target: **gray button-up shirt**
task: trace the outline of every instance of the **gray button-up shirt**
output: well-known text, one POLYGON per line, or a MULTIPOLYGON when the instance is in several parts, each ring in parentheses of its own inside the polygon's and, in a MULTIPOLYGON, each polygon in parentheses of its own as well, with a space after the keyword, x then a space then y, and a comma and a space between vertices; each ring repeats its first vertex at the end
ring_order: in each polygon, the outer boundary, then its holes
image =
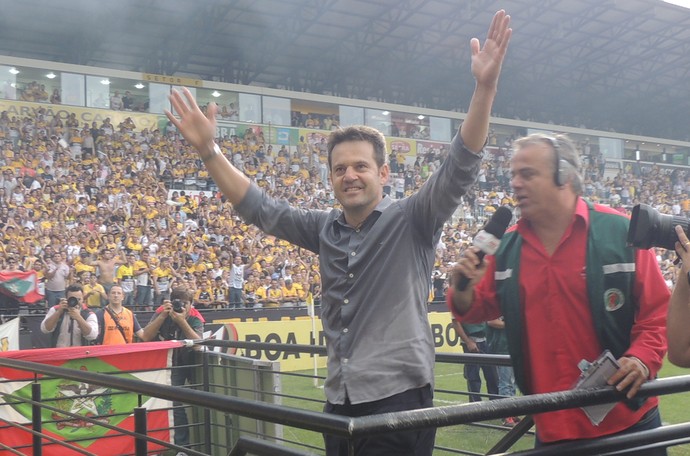
POLYGON ((435 260, 435 250, 443 227, 461 201, 461 197, 475 181, 482 158, 464 148, 460 135, 455 135, 448 158, 415 195, 396 201, 385 196, 358 230, 347 225, 341 210, 308 210, 292 207, 285 201, 273 199, 253 184, 236 209, 248 223, 253 223, 265 232, 317 253, 320 260, 322 286, 321 317, 327 342, 328 360, 328 375, 325 385, 327 401, 342 405, 348 397, 353 404, 374 401, 429 384, 433 384, 434 346, 427 314, 427 304, 431 283, 431 273, 435 260))

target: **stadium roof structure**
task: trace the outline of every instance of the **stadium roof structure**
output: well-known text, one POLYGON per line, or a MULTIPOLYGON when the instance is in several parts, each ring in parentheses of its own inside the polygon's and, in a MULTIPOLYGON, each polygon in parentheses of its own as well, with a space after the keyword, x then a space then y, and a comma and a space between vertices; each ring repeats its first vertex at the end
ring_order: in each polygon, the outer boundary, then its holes
POLYGON ((91 0, 0 0, 4 10, 0 20, 0 54, 68 63, 277 88, 449 110, 465 110, 474 84, 470 70, 469 38, 483 38, 494 11, 504 7, 512 17, 513 36, 495 104, 495 113, 503 117, 524 119, 675 139, 687 139, 690 108, 690 10, 653 0, 161 0, 121 0, 104 2, 91 0))

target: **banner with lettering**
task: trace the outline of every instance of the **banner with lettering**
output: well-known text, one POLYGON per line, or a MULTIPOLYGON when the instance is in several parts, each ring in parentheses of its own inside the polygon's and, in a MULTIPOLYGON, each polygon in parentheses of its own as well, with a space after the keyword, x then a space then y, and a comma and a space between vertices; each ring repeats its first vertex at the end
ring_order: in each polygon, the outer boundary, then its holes
MULTIPOLYGON (((134 438, 78 417, 90 417, 101 423, 132 431, 134 427, 133 409, 139 406, 139 400, 147 410, 148 435, 166 442, 172 442, 172 414, 170 401, 120 391, 106 386, 94 385, 74 380, 38 376, 41 386, 41 395, 46 406, 42 410, 43 432, 52 439, 67 443, 76 449, 69 448, 44 438, 43 455, 48 456, 88 454, 134 454, 134 438)), ((170 341, 108 346, 95 346, 24 350, 0 353, 0 357, 22 360, 85 371, 116 374, 120 377, 136 379, 170 386, 170 371, 173 349, 182 346, 180 342, 170 341)), ((33 375, 27 372, 0 366, 0 443, 27 455, 32 455, 32 436, 30 432, 20 429, 16 425, 31 427, 32 419, 32 404, 23 401, 31 399, 33 375)), ((148 451, 165 450, 159 445, 148 443, 148 451)), ((0 450, 0 455, 17 454, 0 450)))
MULTIPOLYGON (((225 324, 224 331, 217 331, 213 338, 220 339, 253 342, 297 344, 313 344, 322 345, 326 344, 320 318, 315 318, 313 325, 310 317, 299 317, 293 320, 287 319, 279 321, 242 321, 238 319, 222 320, 214 320, 210 326, 214 324, 225 324)), ((232 352, 238 355, 266 361, 279 361, 281 371, 294 371, 311 369, 314 365, 314 356, 310 354, 298 353, 290 353, 274 350, 238 349, 232 352)), ((462 353, 462 349, 452 324, 450 312, 430 312, 428 316, 436 352, 453 353, 462 353)), ((316 360, 318 367, 326 367, 326 356, 318 356, 316 360)))
POLYGON ((136 126, 137 130, 141 130, 145 128, 152 130, 158 128, 158 123, 159 115, 153 114, 128 111, 117 111, 105 109, 80 107, 74 106, 27 102, 0 99, 0 111, 7 111, 10 118, 15 116, 19 118, 30 117, 34 118, 38 109, 44 109, 46 117, 50 119, 57 116, 64 121, 70 114, 74 113, 79 121, 80 129, 85 123, 89 125, 95 121, 99 126, 106 118, 110 118, 113 125, 117 126, 127 118, 130 117, 136 126))
POLYGON ((416 140, 412 139, 397 138, 387 137, 386 140, 389 153, 401 154, 407 157, 412 157, 416 156, 417 152, 417 147, 416 140))

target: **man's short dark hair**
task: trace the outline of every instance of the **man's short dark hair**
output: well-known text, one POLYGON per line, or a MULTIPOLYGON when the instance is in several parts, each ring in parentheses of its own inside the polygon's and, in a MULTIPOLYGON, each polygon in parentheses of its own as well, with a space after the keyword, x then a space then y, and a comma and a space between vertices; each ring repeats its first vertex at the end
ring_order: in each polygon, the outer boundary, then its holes
POLYGON ((79 292, 83 293, 83 289, 82 285, 77 283, 73 283, 68 286, 66 290, 66 293, 75 292, 79 292))
POLYGON ((374 158, 379 168, 385 164, 386 160, 386 141, 384 135, 378 130, 368 126, 358 125, 334 130, 329 136, 327 144, 328 160, 329 169, 332 169, 332 150, 340 143, 352 141, 366 141, 373 145, 374 149, 374 158))

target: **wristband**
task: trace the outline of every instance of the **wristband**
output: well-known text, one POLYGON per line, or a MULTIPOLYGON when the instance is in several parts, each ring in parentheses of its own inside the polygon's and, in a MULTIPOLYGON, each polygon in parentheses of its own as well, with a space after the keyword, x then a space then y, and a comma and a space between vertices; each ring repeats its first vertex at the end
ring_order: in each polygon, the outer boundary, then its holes
POLYGON ((218 144, 214 143, 213 149, 210 155, 201 157, 202 162, 206 164, 210 161, 215 157, 219 155, 222 155, 222 152, 218 144))

